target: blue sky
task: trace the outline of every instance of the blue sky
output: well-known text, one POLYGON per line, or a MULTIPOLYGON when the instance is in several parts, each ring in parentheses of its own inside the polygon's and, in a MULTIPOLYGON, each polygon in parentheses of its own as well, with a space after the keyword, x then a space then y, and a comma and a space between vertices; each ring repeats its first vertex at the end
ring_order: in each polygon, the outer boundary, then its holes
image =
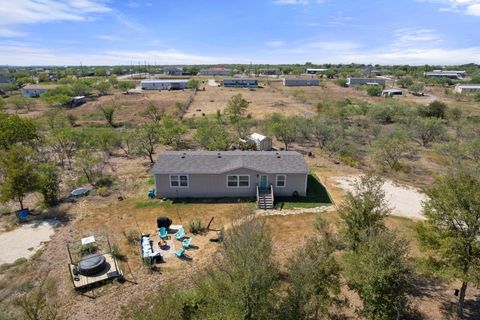
POLYGON ((308 61, 316 63, 419 64, 456 64, 473 62, 480 63, 480 0, 307 0, 155 0, 0 0, 0 65, 79 65, 109 65, 137 63, 162 64, 280 63, 304 63, 308 61))

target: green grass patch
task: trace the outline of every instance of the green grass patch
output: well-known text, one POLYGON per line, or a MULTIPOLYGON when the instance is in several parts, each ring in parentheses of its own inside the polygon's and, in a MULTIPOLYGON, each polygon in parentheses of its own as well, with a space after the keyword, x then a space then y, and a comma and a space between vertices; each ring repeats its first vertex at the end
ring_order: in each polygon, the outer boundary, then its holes
POLYGON ((283 209, 302 208, 313 208, 332 204, 333 202, 326 189, 320 181, 317 176, 313 174, 309 174, 307 181, 307 196, 298 198, 288 197, 277 197, 275 198, 277 206, 283 209))
POLYGON ((138 209, 145 208, 150 208, 161 207, 162 205, 162 203, 157 199, 153 199, 149 200, 141 200, 137 201, 134 205, 134 207, 138 209))

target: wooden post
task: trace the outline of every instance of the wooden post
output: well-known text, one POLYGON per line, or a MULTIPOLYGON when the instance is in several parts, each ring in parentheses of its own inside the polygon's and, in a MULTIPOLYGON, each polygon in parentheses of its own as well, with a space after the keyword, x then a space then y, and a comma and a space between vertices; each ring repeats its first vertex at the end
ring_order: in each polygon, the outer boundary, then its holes
POLYGON ((207 226, 207 230, 210 230, 210 226, 214 219, 214 217, 211 217, 211 218, 207 226))
POLYGON ((71 254, 68 243, 66 244, 68 253, 70 259, 70 263, 73 264, 73 260, 71 254))

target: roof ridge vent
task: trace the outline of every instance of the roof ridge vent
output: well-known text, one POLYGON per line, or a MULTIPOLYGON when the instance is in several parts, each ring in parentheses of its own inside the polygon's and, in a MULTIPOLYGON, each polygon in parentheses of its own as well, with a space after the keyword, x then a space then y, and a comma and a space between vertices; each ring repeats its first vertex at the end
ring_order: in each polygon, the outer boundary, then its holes
POLYGON ((220 152, 217 153, 217 158, 222 158, 222 156, 220 152))

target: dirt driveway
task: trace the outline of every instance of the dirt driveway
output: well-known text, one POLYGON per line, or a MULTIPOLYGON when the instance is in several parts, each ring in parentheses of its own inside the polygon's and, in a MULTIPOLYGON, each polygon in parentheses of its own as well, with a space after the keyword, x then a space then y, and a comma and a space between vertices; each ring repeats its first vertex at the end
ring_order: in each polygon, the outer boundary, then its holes
POLYGON ((0 264, 11 263, 20 258, 30 258, 42 245, 42 243, 49 241, 55 230, 55 226, 59 223, 55 220, 47 220, 45 221, 40 221, 28 223, 21 226, 12 231, 0 233, 0 264))

